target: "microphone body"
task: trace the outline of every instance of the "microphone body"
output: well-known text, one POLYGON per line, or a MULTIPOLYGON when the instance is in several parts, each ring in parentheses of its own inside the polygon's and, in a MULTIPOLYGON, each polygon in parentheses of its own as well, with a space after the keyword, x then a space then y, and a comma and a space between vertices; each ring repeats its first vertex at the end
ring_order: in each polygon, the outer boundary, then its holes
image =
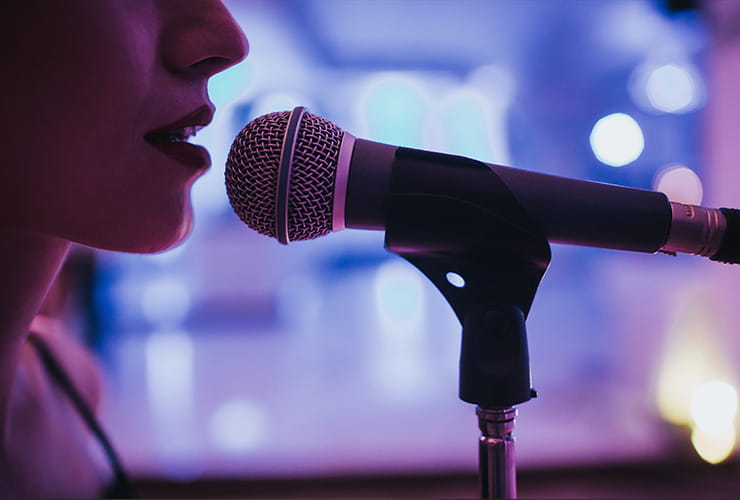
MULTIPOLYGON (((413 157, 433 165, 428 174, 418 178, 419 190, 435 197, 448 190, 450 185, 458 181, 464 184, 470 198, 490 202, 490 210, 496 206, 495 193, 477 192, 489 188, 490 177, 497 176, 518 201, 549 241, 581 245, 651 251, 658 250, 665 238, 670 220, 667 200, 658 193, 642 192, 533 173, 484 163, 462 157, 396 147, 359 139, 355 142, 348 170, 344 222, 345 227, 364 229, 384 229, 392 175, 398 161, 397 156, 413 157), (620 220, 613 215, 621 206, 631 207, 628 212, 623 209, 620 220), (635 230, 635 223, 641 230, 635 230)), ((484 205, 481 209, 486 210, 489 206, 484 205)))
POLYGON ((556 176, 485 163, 463 157, 393 146, 357 138, 300 107, 289 113, 271 113, 248 124, 234 143, 227 164, 227 189, 234 211, 252 228, 286 243, 292 240, 313 238, 344 228, 384 230, 393 197, 408 195, 452 199, 456 202, 473 205, 482 213, 496 214, 500 207, 497 197, 512 196, 536 229, 550 242, 630 251, 696 254, 729 263, 740 262, 740 211, 709 208, 670 202, 664 193, 556 176), (400 164, 416 164, 419 170, 413 172, 413 193, 404 193, 404 188, 394 181, 400 164), (260 142, 277 142, 264 138, 268 127, 280 129, 273 133, 280 141, 280 145, 262 146, 260 142), (263 200, 255 210, 252 198, 263 200), (272 148, 272 153, 265 153, 264 148, 272 148), (254 178, 261 184, 254 188, 254 178))

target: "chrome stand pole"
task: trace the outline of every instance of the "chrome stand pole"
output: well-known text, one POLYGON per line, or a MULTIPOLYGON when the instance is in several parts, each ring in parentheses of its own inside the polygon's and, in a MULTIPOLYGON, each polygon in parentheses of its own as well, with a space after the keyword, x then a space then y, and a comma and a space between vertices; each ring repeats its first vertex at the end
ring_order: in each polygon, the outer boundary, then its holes
POLYGON ((479 440, 479 466, 481 493, 481 499, 516 499, 516 482, 515 441, 513 435, 514 424, 517 411, 514 407, 495 409, 486 409, 478 407, 476 411, 482 435, 479 440))

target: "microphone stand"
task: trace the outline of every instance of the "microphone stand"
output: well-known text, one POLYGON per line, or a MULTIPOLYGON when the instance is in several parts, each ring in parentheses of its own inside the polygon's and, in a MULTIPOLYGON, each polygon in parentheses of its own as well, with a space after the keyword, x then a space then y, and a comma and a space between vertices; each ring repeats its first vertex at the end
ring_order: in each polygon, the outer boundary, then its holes
POLYGON ((513 436, 514 422, 517 412, 513 407, 488 410, 478 407, 476 413, 479 420, 479 427, 482 433, 479 439, 479 460, 480 494, 482 499, 512 499, 517 497, 516 488, 515 441, 513 436))
POLYGON ((470 168, 450 168, 449 179, 442 179, 444 193, 436 193, 434 187, 419 182, 433 165, 439 175, 439 160, 432 154, 399 148, 396 154, 388 199, 385 243, 386 249, 406 259, 428 277, 446 298, 462 324, 459 395, 462 400, 477 405, 476 412, 481 433, 479 444, 480 495, 482 499, 516 498, 516 471, 513 430, 517 411, 514 407, 537 396, 531 385, 525 321, 537 289, 551 259, 549 243, 529 218, 505 185, 494 176, 479 177, 474 160, 470 168), (470 195, 470 186, 482 182, 489 182, 480 191, 487 201, 477 205, 470 195), (497 201, 500 209, 490 211, 491 197, 497 201), (460 198, 455 196, 455 186, 460 186, 460 198))

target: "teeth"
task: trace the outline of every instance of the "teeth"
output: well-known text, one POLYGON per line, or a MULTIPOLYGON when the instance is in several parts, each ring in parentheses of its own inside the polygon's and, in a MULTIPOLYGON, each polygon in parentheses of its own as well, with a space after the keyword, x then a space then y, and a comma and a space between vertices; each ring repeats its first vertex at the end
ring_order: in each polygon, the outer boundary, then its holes
POLYGON ((185 128, 174 130, 166 134, 169 139, 176 141, 185 141, 191 137, 195 135, 195 127, 185 127, 185 128))
POLYGON ((182 131, 183 137, 188 138, 196 135, 197 131, 197 127, 195 126, 188 126, 190 127, 185 127, 182 131))
POLYGON ((195 126, 182 127, 184 128, 159 133, 146 135, 147 139, 151 142, 157 142, 161 143, 172 142, 186 142, 191 137, 195 136, 196 133, 203 127, 195 126))

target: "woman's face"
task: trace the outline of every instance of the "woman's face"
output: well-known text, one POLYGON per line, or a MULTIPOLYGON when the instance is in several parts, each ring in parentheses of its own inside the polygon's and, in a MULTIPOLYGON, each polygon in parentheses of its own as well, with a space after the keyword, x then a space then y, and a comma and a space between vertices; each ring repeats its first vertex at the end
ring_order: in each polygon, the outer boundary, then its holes
POLYGON ((182 141, 194 128, 208 124, 214 111, 207 94, 207 78, 245 58, 248 48, 244 35, 219 0, 22 0, 5 5, 0 21, 0 53, 4 69, 0 84, 0 111, 5 119, 0 167, 0 227, 14 227, 48 234, 95 247, 132 252, 161 251, 183 241, 193 223, 189 187, 211 164, 205 151, 182 141))

